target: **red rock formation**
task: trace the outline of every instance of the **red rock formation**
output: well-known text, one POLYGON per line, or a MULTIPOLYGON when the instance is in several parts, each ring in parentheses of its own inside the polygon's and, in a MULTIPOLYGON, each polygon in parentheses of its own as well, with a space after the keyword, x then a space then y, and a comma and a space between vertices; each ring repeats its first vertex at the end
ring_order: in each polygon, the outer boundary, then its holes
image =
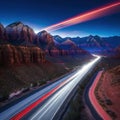
POLYGON ((53 56, 57 56, 60 55, 61 50, 60 52, 59 47, 58 49, 56 45, 55 45, 53 36, 46 32, 47 31, 41 31, 43 32, 39 32, 37 35, 37 42, 38 42, 40 47, 45 51, 47 55, 53 56))
POLYGON ((54 45, 54 41, 52 35, 51 35, 45 31, 41 31, 43 32, 39 32, 37 35, 37 42, 38 40, 40 45, 44 50, 48 49, 52 49, 50 48, 54 47, 55 43, 54 45))
POLYGON ((0 45, 0 64, 3 65, 7 65, 18 64, 22 64, 26 63, 24 64, 33 63, 41 63, 45 61, 45 55, 44 53, 40 48, 36 47, 29 47, 19 46, 15 46, 8 44, 6 45, 0 45))
POLYGON ((1 23, 0 25, 0 40, 4 40, 4 34, 5 30, 4 32, 4 27, 1 23))
POLYGON ((16 23, 13 23, 9 25, 4 29, 6 29, 6 33, 7 35, 8 41, 12 42, 13 44, 17 44, 18 43, 19 44, 25 41, 28 42, 32 43, 36 36, 33 30, 33 29, 28 26, 23 24, 24 23, 18 22, 14 22, 16 23))
POLYGON ((61 51, 56 47, 51 48, 53 49, 46 49, 45 52, 47 55, 54 56, 60 56, 61 54, 60 53, 61 51))

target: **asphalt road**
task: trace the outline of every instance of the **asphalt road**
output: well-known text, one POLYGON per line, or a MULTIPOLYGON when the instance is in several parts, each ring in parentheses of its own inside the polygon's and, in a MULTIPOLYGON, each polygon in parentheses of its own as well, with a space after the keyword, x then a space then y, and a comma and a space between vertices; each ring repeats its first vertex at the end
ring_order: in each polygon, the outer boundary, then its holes
POLYGON ((7 120, 11 118, 13 116, 18 113, 31 104, 35 101, 39 99, 41 97, 46 93, 53 89, 54 88, 58 85, 62 83, 64 81, 70 77, 72 77, 70 76, 76 73, 74 72, 72 73, 64 78, 63 78, 58 81, 57 81, 49 86, 46 87, 39 91, 34 94, 33 94, 26 98, 14 105, 6 109, 0 113, 0 120, 7 120))
POLYGON ((84 99, 86 104, 91 112, 92 116, 93 116, 94 120, 103 120, 96 111, 92 104, 91 103, 90 99, 89 98, 89 90, 95 79, 99 71, 95 73, 86 87, 85 91, 84 92, 84 99))
POLYGON ((77 70, 74 72, 50 85, 32 95, 31 95, 23 100, 12 106, 4 111, 3 110, 0 114, 0 120, 6 120, 10 119, 14 120, 18 120, 22 118, 27 115, 26 120, 52 120, 62 105, 70 94, 82 79, 97 63, 100 59, 100 57, 98 57, 96 58, 82 67, 81 69, 77 70), (41 104, 39 108, 37 109, 34 108, 41 104), (32 115, 30 111, 34 111, 32 115))

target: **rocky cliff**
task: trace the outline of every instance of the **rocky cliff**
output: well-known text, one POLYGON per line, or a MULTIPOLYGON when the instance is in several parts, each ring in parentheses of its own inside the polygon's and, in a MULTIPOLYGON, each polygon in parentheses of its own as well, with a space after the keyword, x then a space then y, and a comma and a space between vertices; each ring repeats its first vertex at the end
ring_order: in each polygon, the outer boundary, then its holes
POLYGON ((1 23, 0 26, 0 40, 3 40, 4 38, 4 34, 5 30, 4 32, 4 27, 1 23))
POLYGON ((6 33, 4 26, 0 23, 0 44, 4 44, 8 43, 6 33))
POLYGON ((40 46, 45 50, 48 49, 53 49, 51 48, 55 45, 53 39, 52 35, 51 35, 46 31, 42 31, 38 33, 37 36, 37 41, 38 41, 40 46))
POLYGON ((7 65, 18 64, 22 64, 26 63, 24 64, 35 63, 41 63, 45 61, 45 55, 44 53, 40 48, 36 47, 29 47, 19 46, 15 46, 8 44, 4 45, 0 45, 0 64, 3 65, 7 65))
POLYGON ((24 23, 18 22, 14 22, 16 23, 13 23, 7 26, 5 29, 7 37, 7 40, 13 44, 15 45, 19 45, 24 42, 29 43, 33 43, 34 40, 36 36, 33 30, 33 29, 28 26, 23 24, 24 23))

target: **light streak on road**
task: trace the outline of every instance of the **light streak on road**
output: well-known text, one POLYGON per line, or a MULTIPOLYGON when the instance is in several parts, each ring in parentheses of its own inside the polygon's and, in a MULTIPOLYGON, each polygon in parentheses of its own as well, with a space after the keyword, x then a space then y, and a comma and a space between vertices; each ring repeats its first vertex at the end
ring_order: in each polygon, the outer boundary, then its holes
POLYGON ((89 70, 90 72, 90 68, 92 71, 92 69, 98 60, 100 60, 100 58, 98 55, 96 59, 95 59, 89 63, 83 66, 81 69, 77 71, 75 75, 77 77, 75 77, 67 84, 63 87, 57 92, 44 104, 32 115, 27 119, 34 120, 53 120, 54 117, 62 105, 70 94, 82 79, 88 72, 89 70))
POLYGON ((41 90, 40 90, 37 92, 33 94, 21 101, 12 106, 5 110, 1 112, 0 113, 0 120, 6 120, 10 119, 10 118, 18 113, 27 107, 31 105, 31 104, 39 99, 54 88, 62 83, 67 79, 71 77, 71 76, 75 74, 75 72, 72 73, 68 75, 63 78, 62 78, 54 83, 48 86, 47 86, 41 90))
POLYGON ((109 5, 107 5, 103 7, 93 10, 90 11, 79 15, 63 21, 56 24, 54 24, 43 29, 45 30, 51 32, 49 31, 53 31, 63 28, 73 25, 84 22, 90 20, 102 17, 117 11, 119 9, 115 9, 119 6, 120 8, 120 2, 115 2, 117 3, 113 3, 109 5))

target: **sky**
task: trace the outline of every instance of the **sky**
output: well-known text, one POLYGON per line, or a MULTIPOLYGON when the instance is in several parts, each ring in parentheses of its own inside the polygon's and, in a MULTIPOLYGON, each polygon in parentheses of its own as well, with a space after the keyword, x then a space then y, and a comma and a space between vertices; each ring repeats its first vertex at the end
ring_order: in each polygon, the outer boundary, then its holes
MULTIPOLYGON (((36 32, 38 32, 47 27, 65 20, 80 14, 82 14, 88 11, 94 10, 103 6, 119 1, 120 0, 0 0, 0 22, 5 26, 6 26, 11 23, 18 21, 20 21, 32 27, 35 31, 36 32)), ((118 12, 118 10, 115 12, 100 18, 84 22, 74 25, 51 32, 52 36, 57 34, 63 37, 75 37, 79 36, 82 37, 90 35, 109 36, 120 35, 120 8, 118 12)))

